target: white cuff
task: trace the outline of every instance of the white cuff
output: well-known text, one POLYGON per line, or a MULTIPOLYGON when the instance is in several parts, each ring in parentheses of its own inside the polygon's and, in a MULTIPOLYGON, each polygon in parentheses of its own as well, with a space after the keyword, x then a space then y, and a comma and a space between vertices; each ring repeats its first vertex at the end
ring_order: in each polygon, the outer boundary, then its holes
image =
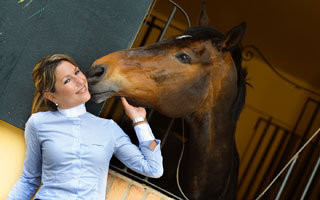
POLYGON ((136 133, 137 137, 140 143, 141 142, 153 140, 155 139, 155 138, 149 125, 150 124, 144 123, 134 126, 134 129, 136 133))

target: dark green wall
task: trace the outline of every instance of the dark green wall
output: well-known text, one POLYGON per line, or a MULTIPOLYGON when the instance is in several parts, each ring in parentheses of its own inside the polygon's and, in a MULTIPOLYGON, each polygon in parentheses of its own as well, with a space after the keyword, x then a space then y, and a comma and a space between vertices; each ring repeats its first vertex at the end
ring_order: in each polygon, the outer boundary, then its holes
MULTIPOLYGON (((34 90, 32 79, 32 70, 37 61, 44 56, 55 53, 60 53, 67 54, 74 58, 84 71, 94 60, 106 54, 116 50, 127 48, 130 46, 137 32, 152 1, 148 0, 58 0, 51 1, 49 0, 38 1, 26 0, 21 3, 17 0, 0 0, 0 119, 20 128, 24 128, 24 124, 30 115, 32 99, 34 90)), ((102 106, 89 102, 87 105, 88 110, 97 115, 102 106)))

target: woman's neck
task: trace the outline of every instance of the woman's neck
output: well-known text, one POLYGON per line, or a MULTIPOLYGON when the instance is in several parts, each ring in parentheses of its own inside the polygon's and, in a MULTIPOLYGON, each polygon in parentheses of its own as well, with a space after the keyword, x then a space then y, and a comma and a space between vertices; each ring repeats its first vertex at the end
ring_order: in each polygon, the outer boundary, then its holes
POLYGON ((74 107, 63 109, 58 107, 57 110, 62 114, 67 117, 77 117, 85 113, 86 113, 86 111, 85 104, 81 104, 79 105, 74 107))

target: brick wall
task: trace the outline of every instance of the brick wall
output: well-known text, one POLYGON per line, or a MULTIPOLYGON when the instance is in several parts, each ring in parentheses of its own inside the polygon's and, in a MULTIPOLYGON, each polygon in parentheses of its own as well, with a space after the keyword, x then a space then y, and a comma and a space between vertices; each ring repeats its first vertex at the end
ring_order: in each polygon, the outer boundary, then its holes
POLYGON ((172 199, 144 184, 141 184, 118 173, 110 169, 109 170, 106 200, 170 200, 168 199, 173 200, 172 199))

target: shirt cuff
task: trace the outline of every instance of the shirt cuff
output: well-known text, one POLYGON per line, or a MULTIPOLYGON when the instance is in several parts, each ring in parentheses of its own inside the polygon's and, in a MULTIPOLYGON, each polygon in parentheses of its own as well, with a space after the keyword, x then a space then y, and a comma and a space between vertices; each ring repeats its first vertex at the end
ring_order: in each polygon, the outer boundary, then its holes
POLYGON ((137 137, 139 141, 139 142, 150 141, 155 139, 155 138, 149 125, 149 124, 144 123, 142 124, 141 124, 134 126, 134 129, 136 133, 137 137))

